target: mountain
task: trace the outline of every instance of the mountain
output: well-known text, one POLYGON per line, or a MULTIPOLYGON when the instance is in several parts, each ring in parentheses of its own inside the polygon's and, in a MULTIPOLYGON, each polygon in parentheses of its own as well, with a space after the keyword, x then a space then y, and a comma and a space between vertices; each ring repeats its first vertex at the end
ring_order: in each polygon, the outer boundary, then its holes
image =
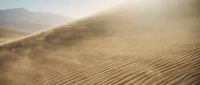
POLYGON ((48 13, 36 12, 32 12, 26 9, 22 8, 15 8, 17 9, 12 9, 0 10, 0 25, 1 27, 10 28, 14 28, 12 29, 28 32, 33 32, 38 31, 45 28, 51 27, 55 25, 69 21, 71 19, 68 17, 66 17, 58 15, 48 13))
MULTIPOLYGON (((159 6, 154 3, 135 5, 132 3, 121 5, 118 7, 104 11, 92 16, 55 27, 54 28, 32 34, 22 38, 0 45, 0 85, 200 85, 199 77, 200 65, 200 18, 193 17, 195 16, 197 11, 185 10, 180 6, 173 6, 175 7, 173 11, 166 11, 165 8, 171 8, 171 4, 167 5, 161 5, 159 6), (181 13, 186 13, 190 11, 192 15, 187 16, 181 13), (157 8, 163 9, 161 13, 157 11, 157 8), (175 10, 179 9, 184 12, 176 11, 175 10)), ((181 0, 172 0, 172 2, 177 1, 183 2, 181 0)), ((191 6, 187 6, 191 9, 196 9, 191 6)))

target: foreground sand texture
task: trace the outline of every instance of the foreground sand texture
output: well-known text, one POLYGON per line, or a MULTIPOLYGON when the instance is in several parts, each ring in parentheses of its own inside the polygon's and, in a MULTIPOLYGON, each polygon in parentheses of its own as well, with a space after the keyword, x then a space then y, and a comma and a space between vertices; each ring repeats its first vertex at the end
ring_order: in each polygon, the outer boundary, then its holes
POLYGON ((30 35, 26 37, 0 46, 0 85, 200 85, 200 28, 200 19, 196 18, 196 14, 187 16, 180 14, 180 17, 170 15, 170 13, 175 14, 179 13, 170 12, 165 14, 149 14, 147 10, 154 10, 155 8, 136 7, 131 5, 123 5, 120 7, 115 8, 111 11, 109 10, 87 18, 79 20, 41 32, 30 35))

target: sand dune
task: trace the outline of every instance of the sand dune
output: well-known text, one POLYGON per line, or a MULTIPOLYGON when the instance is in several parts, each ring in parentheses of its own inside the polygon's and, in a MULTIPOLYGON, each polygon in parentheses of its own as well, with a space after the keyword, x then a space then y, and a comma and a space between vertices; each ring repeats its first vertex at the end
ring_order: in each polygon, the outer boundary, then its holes
MULTIPOLYGON (((123 6, 112 9, 84 19, 79 20, 44 31, 27 36, 15 41, 4 44, 0 46, 0 85, 200 85, 200 73, 199 75, 200 63, 200 28, 199 19, 194 17, 193 15, 187 16, 183 14, 173 16, 168 12, 165 14, 149 14, 144 11, 139 10, 149 10, 149 8, 143 7, 140 8, 130 5, 123 6)), ((154 12, 158 11, 154 8, 150 9, 154 12)))
POLYGON ((0 28, 0 43, 2 43, 13 39, 21 37, 26 35, 26 33, 17 31, 9 30, 4 28, 0 28))

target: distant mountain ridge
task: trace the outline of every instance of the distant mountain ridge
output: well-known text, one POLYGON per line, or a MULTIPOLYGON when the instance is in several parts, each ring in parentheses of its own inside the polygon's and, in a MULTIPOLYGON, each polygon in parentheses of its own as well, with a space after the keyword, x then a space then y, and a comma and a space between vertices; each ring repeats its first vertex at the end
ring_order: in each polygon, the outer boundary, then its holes
POLYGON ((33 32, 46 28, 50 27, 54 25, 62 23, 67 21, 71 18, 67 17, 58 15, 49 13, 37 12, 32 12, 26 9, 22 8, 17 8, 13 9, 10 9, 0 10, 0 26, 2 27, 9 28, 22 31, 29 32, 33 32))

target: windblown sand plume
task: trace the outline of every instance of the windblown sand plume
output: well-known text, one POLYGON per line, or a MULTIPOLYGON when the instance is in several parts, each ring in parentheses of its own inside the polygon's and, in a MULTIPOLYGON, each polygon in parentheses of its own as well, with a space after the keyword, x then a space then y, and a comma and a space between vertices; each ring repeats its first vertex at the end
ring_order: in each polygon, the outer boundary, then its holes
MULTIPOLYGON (((0 47, 0 85, 200 85, 200 22, 199 15, 196 9, 196 2, 190 2, 183 0, 176 0, 181 5, 171 4, 166 1, 165 5, 153 5, 160 2, 145 3, 145 5, 138 5, 126 4, 84 19, 75 21, 67 24, 55 27, 51 29, 30 35, 14 41, 3 44, 0 47)), ((168 0, 173 2, 174 0, 168 0)))

